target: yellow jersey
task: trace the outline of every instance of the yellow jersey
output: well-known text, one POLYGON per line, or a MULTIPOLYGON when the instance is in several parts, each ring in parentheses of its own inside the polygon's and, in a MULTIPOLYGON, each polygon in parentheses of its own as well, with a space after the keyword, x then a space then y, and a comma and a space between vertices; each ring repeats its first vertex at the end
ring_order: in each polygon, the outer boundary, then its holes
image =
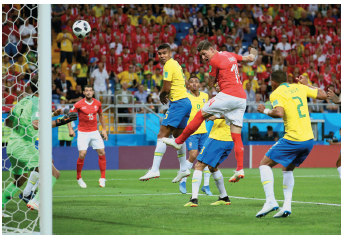
POLYGON ((16 72, 20 73, 27 72, 29 69, 29 67, 27 63, 25 63, 19 64, 17 61, 15 64, 14 62, 15 70, 16 72))
MULTIPOLYGON (((251 88, 256 94, 257 89, 258 90, 260 86, 258 84, 257 80, 255 80, 253 79, 251 83, 251 88)), ((246 90, 246 85, 249 81, 250 80, 245 80, 243 83, 243 89, 246 90)))
POLYGON ((233 141, 231 135, 230 126, 227 125, 225 119, 215 119, 209 137, 210 138, 221 141, 233 141))
POLYGON ((171 58, 165 64, 163 70, 163 80, 167 81, 171 81, 171 87, 169 95, 169 100, 172 101, 176 101, 187 97, 187 91, 185 85, 185 78, 181 67, 178 62, 171 58))
POLYGON ((72 35, 71 33, 65 33, 60 32, 57 36, 57 39, 55 40, 60 41, 61 39, 61 51, 70 52, 74 51, 73 50, 72 44, 73 46, 73 44, 71 40, 69 39, 74 37, 72 35), (69 38, 62 38, 64 37, 64 33, 65 34, 69 36, 69 38))
POLYGON ((120 79, 120 84, 123 84, 124 82, 128 83, 129 88, 130 87, 134 86, 134 82, 132 81, 136 80, 136 82, 139 82, 139 79, 137 74, 135 73, 131 73, 128 71, 124 71, 120 73, 116 76, 120 79))
MULTIPOLYGON (((204 105, 208 100, 208 94, 201 92, 199 92, 199 96, 197 97, 189 93, 188 95, 187 95, 191 102, 192 106, 192 108, 189 119, 187 123, 187 124, 191 121, 192 121, 194 117, 197 113, 204 105)), ((192 135, 198 134, 202 134, 207 133, 207 131, 205 121, 203 121, 201 125, 192 135)))
POLYGON ((285 139, 293 141, 306 141, 314 138, 310 120, 307 101, 307 96, 314 99, 317 97, 318 89, 313 89, 301 84, 294 84, 282 83, 270 96, 270 100, 272 104, 273 108, 278 107, 283 107, 284 111, 283 119, 286 133, 284 137, 285 139))

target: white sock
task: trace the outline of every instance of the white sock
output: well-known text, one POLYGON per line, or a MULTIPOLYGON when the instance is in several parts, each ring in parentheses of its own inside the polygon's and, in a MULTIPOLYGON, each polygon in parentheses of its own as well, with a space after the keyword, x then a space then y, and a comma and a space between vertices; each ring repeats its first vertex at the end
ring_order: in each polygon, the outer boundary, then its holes
POLYGON ((204 170, 204 186, 209 186, 209 182, 211 174, 211 171, 210 173, 209 169, 207 165, 204 170))
POLYGON ((282 171, 283 175, 283 185, 284 201, 283 208, 291 209, 291 205, 292 195, 294 184, 294 180, 293 171, 282 171))
POLYGON ((154 156, 153 164, 151 169, 154 173, 155 172, 159 170, 162 158, 166 150, 167 146, 162 140, 163 139, 157 139, 157 143, 155 151, 154 156))
POLYGON ((260 172, 261 180, 265 193, 266 197, 266 202, 269 203, 276 203, 275 197, 274 195, 274 191, 273 187, 274 183, 273 173, 271 167, 270 167, 266 165, 261 165, 259 168, 260 172))
POLYGON ((184 172, 185 171, 187 170, 186 155, 186 146, 184 142, 182 146, 177 152, 178 157, 180 164, 180 171, 184 172))
POLYGON ((338 167, 337 168, 337 169, 339 173, 340 178, 341 180, 341 166, 340 166, 338 167))
POLYGON ((29 178, 26 186, 23 192, 23 196, 27 196, 31 193, 32 189, 34 186, 35 185, 36 185, 39 178, 39 173, 35 171, 32 171, 29 178))
POLYGON ((34 192, 35 192, 39 184, 39 177, 35 185, 33 186, 31 191, 34 192))
POLYGON ((202 176, 202 171, 198 170, 194 170, 192 181, 192 199, 196 199, 198 198, 199 188, 201 184, 202 176))
POLYGON ((220 193, 220 198, 223 198, 227 196, 227 194, 224 184, 224 180, 222 174, 220 170, 217 171, 213 173, 212 174, 213 178, 218 189, 220 193))
MULTIPOLYGON (((194 164, 188 161, 190 160, 186 160, 187 167, 190 171, 192 169, 193 165, 194 164)), ((185 177, 179 182, 186 182, 187 181, 187 177, 185 177)))

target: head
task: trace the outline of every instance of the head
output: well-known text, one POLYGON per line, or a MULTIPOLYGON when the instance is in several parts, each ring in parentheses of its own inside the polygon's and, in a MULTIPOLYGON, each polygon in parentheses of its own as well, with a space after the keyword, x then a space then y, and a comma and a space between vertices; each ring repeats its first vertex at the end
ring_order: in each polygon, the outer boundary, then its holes
POLYGON ((203 41, 202 41, 198 44, 197 49, 200 55, 200 58, 204 59, 208 63, 217 52, 213 46, 209 41, 205 40, 203 41))
POLYGON ((199 69, 199 71, 202 75, 204 72, 204 66, 200 66, 199 69))
POLYGON ((142 93, 144 92, 144 85, 142 84, 141 83, 138 87, 139 92, 142 93))
POLYGON ((104 68, 104 66, 102 62, 101 61, 98 65, 99 70, 101 73, 104 68))
POLYGON ((192 35, 194 34, 194 30, 191 26, 191 28, 189 28, 189 34, 192 35))
POLYGON ((278 70, 274 71, 271 75, 271 79, 272 85, 273 90, 274 90, 280 85, 287 82, 287 78, 286 73, 282 70, 278 70))
POLYGON ((127 82, 123 82, 122 87, 123 90, 126 91, 128 87, 128 83, 127 82))
POLYGON ((273 132, 273 127, 271 126, 267 126, 267 131, 269 132, 273 132))
POLYGON ((158 53, 159 61, 164 65, 171 57, 172 59, 172 53, 171 48, 169 44, 164 43, 160 45, 159 44, 157 51, 157 55, 158 53))
POLYGON ((261 100, 261 94, 257 93, 255 95, 255 102, 260 102, 261 100))
POLYGON ((60 76, 61 81, 64 82, 65 82, 66 78, 66 77, 65 73, 61 73, 60 76))
POLYGON ((248 82, 246 85, 246 90, 249 91, 251 90, 251 83, 248 82))
POLYGON ((82 86, 80 85, 76 85, 76 92, 82 92, 82 86))
POLYGON ((263 93, 266 92, 267 89, 267 85, 265 84, 261 84, 260 90, 262 94, 263 93))
POLYGON ((192 77, 191 76, 188 82, 188 86, 190 90, 194 93, 197 93, 199 90, 200 84, 200 80, 195 76, 192 77))
POLYGON ((131 63, 129 66, 129 70, 127 70, 131 73, 134 73, 134 67, 131 63))
POLYGON ((91 85, 87 85, 84 87, 84 91, 83 92, 86 98, 87 99, 89 100, 93 98, 94 92, 94 90, 92 86, 91 85))
POLYGON ((159 93, 161 89, 161 87, 159 86, 155 86, 154 88, 154 92, 157 93, 159 93))

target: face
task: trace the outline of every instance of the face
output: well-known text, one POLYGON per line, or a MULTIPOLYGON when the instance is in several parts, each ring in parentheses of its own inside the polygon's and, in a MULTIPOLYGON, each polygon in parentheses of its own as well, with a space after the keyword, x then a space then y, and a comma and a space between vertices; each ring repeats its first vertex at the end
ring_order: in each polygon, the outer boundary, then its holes
POLYGON ((80 92, 82 89, 81 85, 77 85, 76 87, 76 91, 80 92))
POLYGON ((104 63, 99 63, 98 66, 100 71, 102 71, 104 67, 103 64, 104 63))
POLYGON ((87 99, 91 99, 92 98, 94 94, 94 90, 90 87, 86 87, 83 92, 85 96, 87 99))
POLYGON ((65 80, 65 74, 63 73, 60 74, 61 80, 65 80))
POLYGON ((130 65, 129 68, 129 72, 132 73, 133 73, 134 69, 133 65, 130 65))
POLYGON ((167 49, 160 49, 162 50, 158 50, 157 54, 158 52, 159 61, 162 62, 160 63, 164 65, 172 56, 172 52, 167 49))
POLYGON ((122 88, 125 92, 128 87, 128 85, 125 81, 122 85, 122 88))
MULTIPOLYGON (((251 84, 249 83, 246 84, 246 89, 249 90, 251 89, 251 84)), ((250 77, 250 76, 249 75, 249 77, 250 77)))
POLYGON ((139 85, 138 90, 140 90, 138 91, 142 93, 144 90, 144 86, 143 85, 139 85))
POLYGON ((200 57, 206 61, 207 62, 209 62, 211 59, 215 54, 215 49, 211 47, 207 50, 201 50, 200 53, 200 57))
POLYGON ((256 94, 255 97, 255 101, 259 102, 261 99, 261 95, 260 94, 256 94))
POLYGON ((192 92, 195 92, 199 90, 199 88, 200 84, 198 79, 196 78, 190 78, 188 82, 189 88, 192 92))

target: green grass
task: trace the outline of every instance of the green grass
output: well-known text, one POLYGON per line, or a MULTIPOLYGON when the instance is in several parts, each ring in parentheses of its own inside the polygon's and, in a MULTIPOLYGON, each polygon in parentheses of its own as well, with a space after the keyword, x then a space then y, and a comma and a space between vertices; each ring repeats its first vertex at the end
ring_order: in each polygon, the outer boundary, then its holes
MULTIPOLYGON (((60 235, 72 234, 79 235, 113 234, 148 235, 155 234, 166 235, 177 234, 194 235, 198 234, 207 235, 215 234, 230 235, 236 234, 241 235, 341 235, 341 207, 327 204, 341 204, 341 181, 335 168, 317 169, 306 169, 300 168, 295 170, 295 184, 292 201, 307 202, 311 203, 292 202, 292 213, 288 218, 277 219, 273 218, 274 212, 261 219, 256 218, 255 214, 262 208, 264 201, 255 199, 264 199, 265 197, 260 180, 258 169, 245 169, 246 177, 238 183, 232 184, 228 182, 228 178, 233 174, 232 169, 223 169, 227 191, 231 199, 232 204, 228 206, 210 206, 209 204, 217 200, 218 191, 211 177, 210 186, 214 196, 199 196, 199 207, 191 208, 182 206, 189 201, 190 194, 179 194, 178 185, 170 182, 176 174, 176 170, 161 170, 161 178, 143 182, 137 180, 147 171, 141 170, 119 170, 107 171, 107 177, 106 188, 98 187, 99 171, 82 171, 83 178, 87 185, 87 189, 81 189, 75 179, 76 171, 61 171, 61 176, 54 187, 53 192, 53 233, 60 235), (319 205, 315 203, 325 203, 328 205, 319 205)), ((274 182, 276 199, 283 200, 282 181, 282 174, 281 169, 274 169, 275 184, 274 182)), ((16 209, 15 198, 7 207, 8 212, 16 209)), ((26 213, 32 220, 38 213, 34 211, 30 211, 26 213)), ((23 216, 24 212, 17 212, 13 217, 13 221, 23 216)), ((191 182, 189 178, 187 185, 188 192, 191 193, 191 182)), ((21 201, 20 210, 26 211, 25 204, 21 201)), ((6 171, 3 175, 3 181, 8 177, 6 171)), ((12 221, 12 225, 19 224, 12 221)), ((279 201, 281 207, 283 202, 279 201)))

